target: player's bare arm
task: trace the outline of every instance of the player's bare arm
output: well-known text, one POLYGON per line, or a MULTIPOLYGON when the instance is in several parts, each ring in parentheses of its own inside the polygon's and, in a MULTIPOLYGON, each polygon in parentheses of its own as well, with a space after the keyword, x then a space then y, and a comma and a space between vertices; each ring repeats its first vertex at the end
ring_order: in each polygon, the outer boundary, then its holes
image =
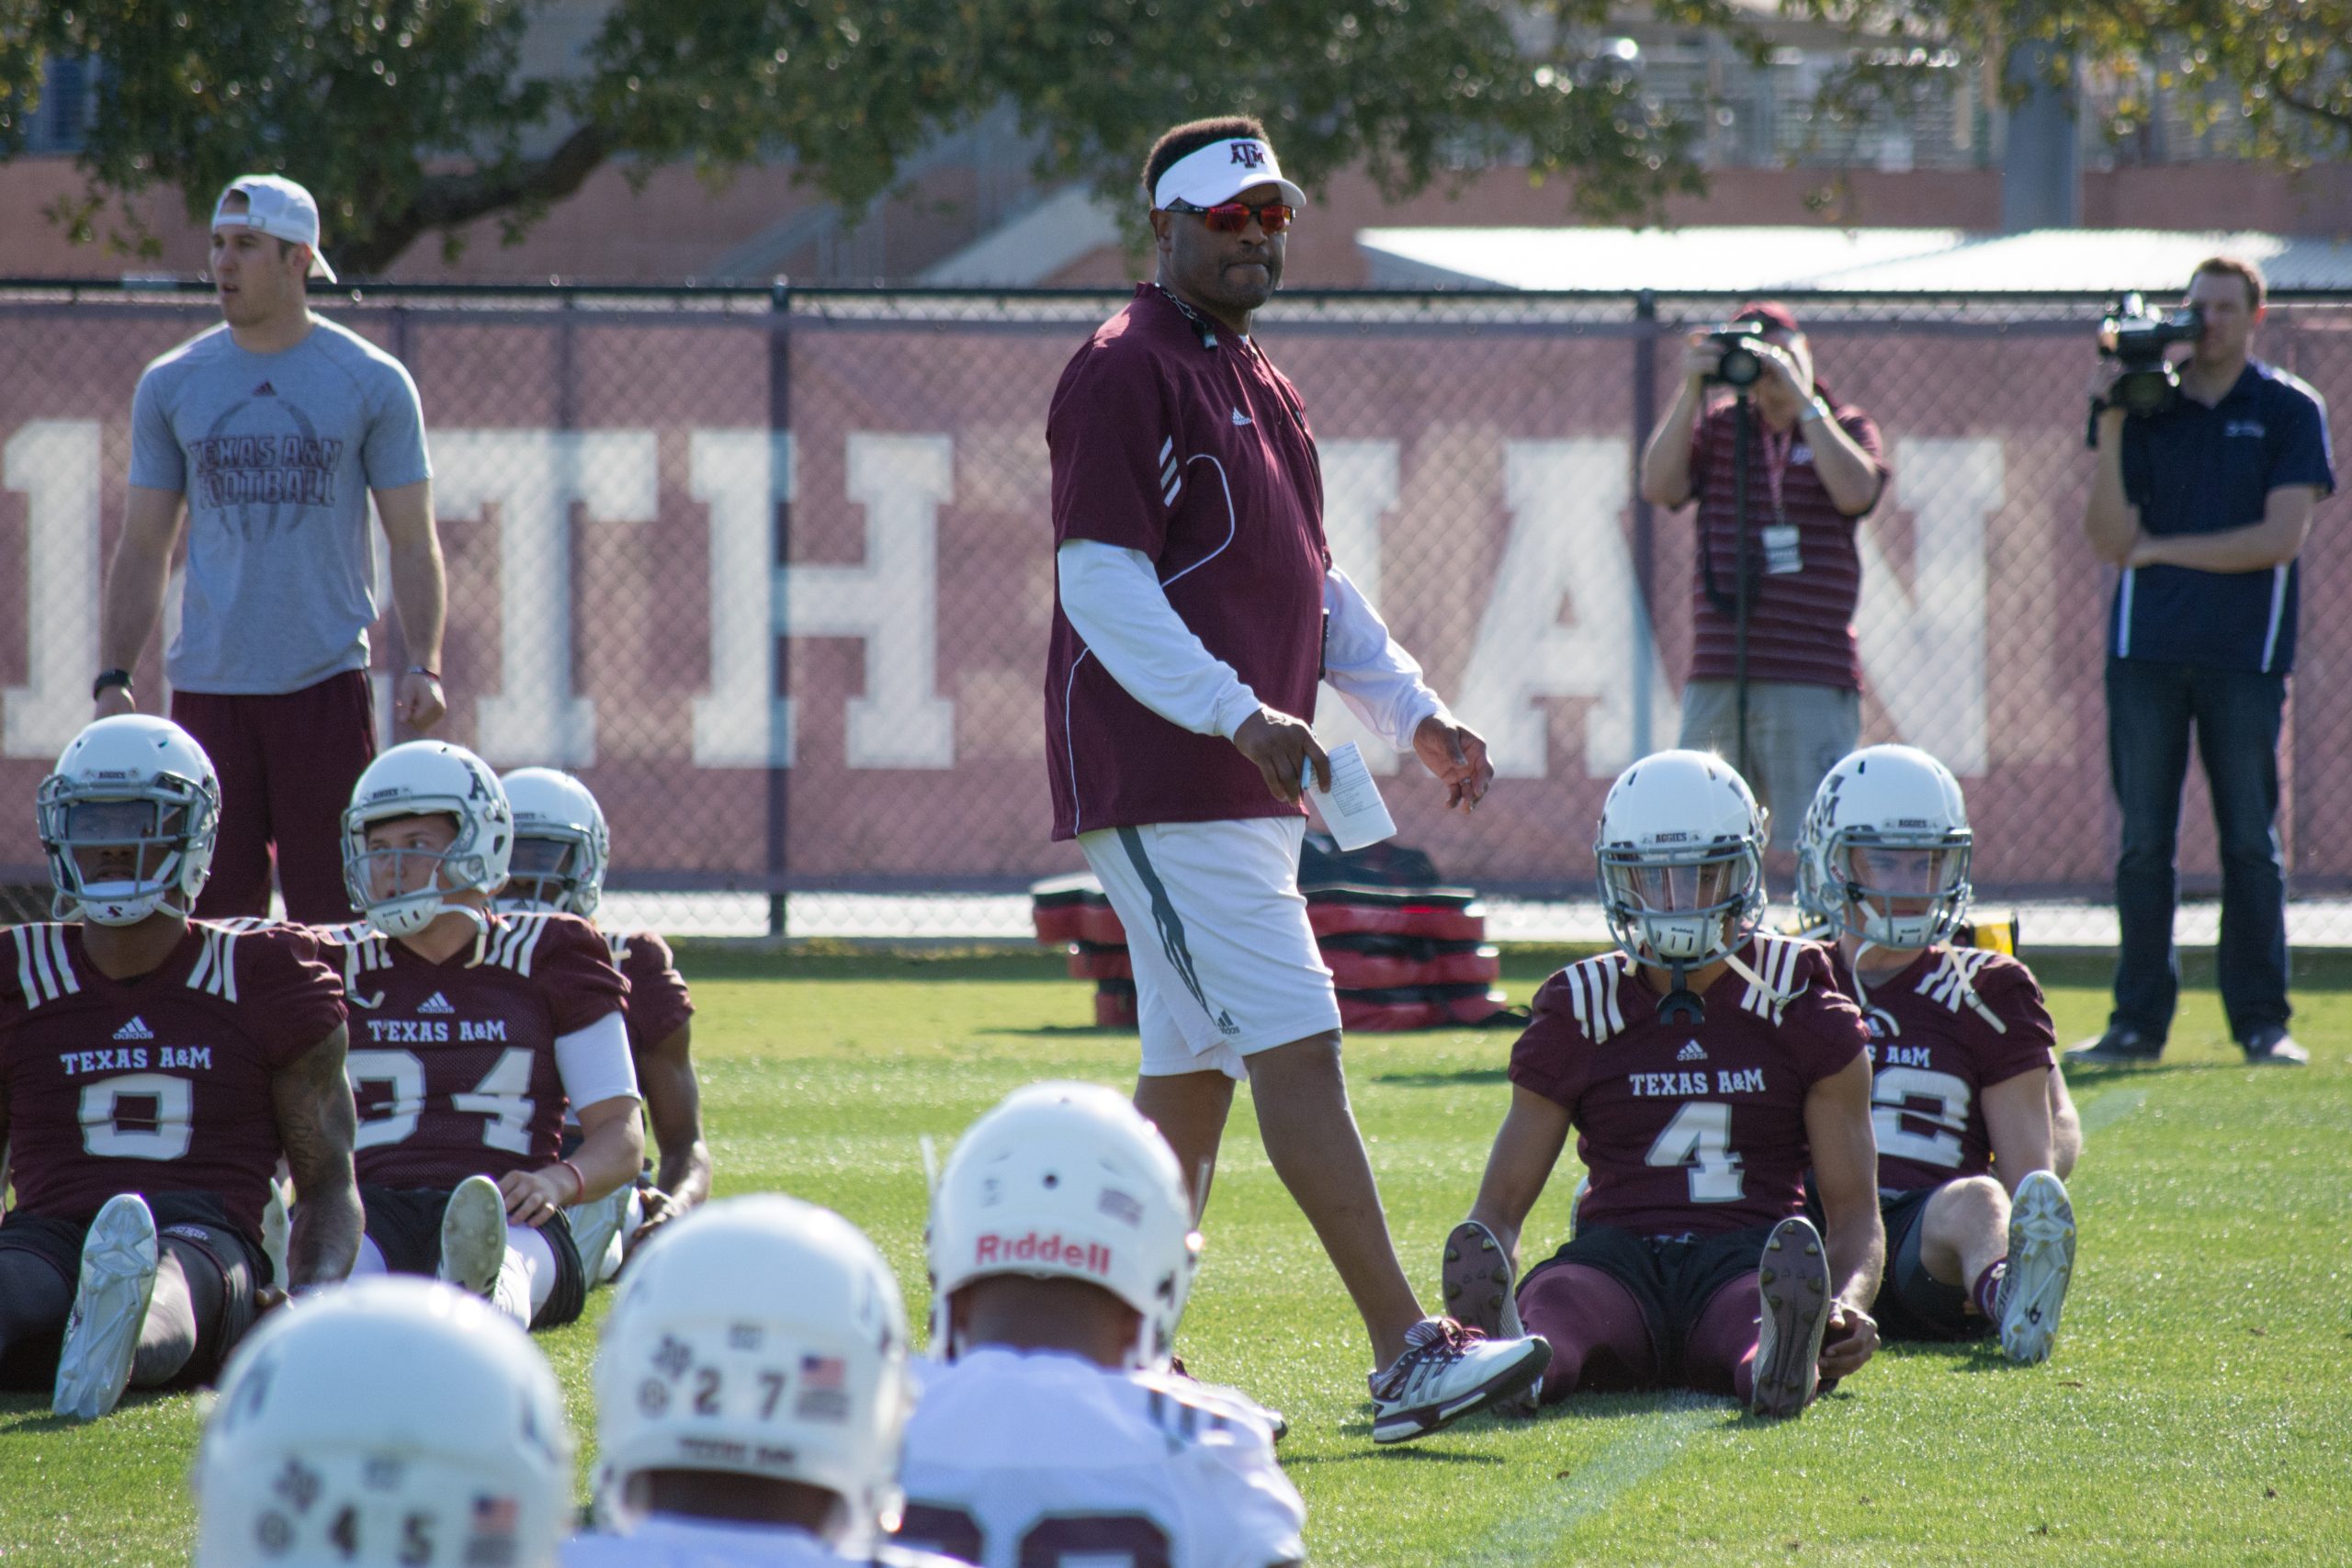
MULTIPOLYGON (((133 670, 162 614, 172 556, 183 526, 183 498, 180 492, 130 486, 123 527, 109 568, 103 597, 99 650, 101 670, 133 670)), ((128 687, 112 684, 97 694, 95 717, 135 711, 134 695, 128 687)))
POLYGON ((691 1023, 682 1025, 636 1064, 647 1115, 659 1153, 654 1189, 643 1195, 645 1220, 628 1240, 632 1248, 658 1226, 683 1215, 709 1198, 713 1174, 713 1160, 701 1125, 698 1086, 691 1057, 691 1023))
POLYGON ((618 1095, 582 1107, 578 1112, 584 1141, 569 1161, 536 1170, 508 1172, 499 1182, 511 1221, 538 1228, 566 1205, 592 1201, 635 1179, 642 1165, 643 1134, 638 1114, 639 1101, 632 1095, 618 1095))
POLYGON ((1484 739, 1464 725, 1446 723, 1440 716, 1434 715, 1423 719, 1414 734, 1415 753, 1448 790, 1447 808, 1471 809, 1483 798, 1495 774, 1484 739))
POLYGON ((2054 1169, 2052 1117, 2045 1073, 2038 1069, 2017 1075, 1982 1089, 1981 1102, 1994 1156, 1994 1173, 2012 1195, 2028 1172, 2054 1169))
POLYGON ((1274 798, 1292 804, 1300 799, 1310 762, 1319 788, 1330 787, 1329 760, 1307 724, 1276 709, 1261 706, 1257 714, 1243 721, 1232 736, 1232 743, 1259 769, 1274 798))
POLYGON ((2080 1116, 2065 1081, 2062 1066, 2053 1065, 2049 1075, 2048 1090, 2052 1127, 2052 1169, 2062 1181, 2069 1179, 2084 1148, 2084 1137, 2080 1116))
POLYGON ((1876 1325, 1869 1314, 1884 1267, 1884 1235, 1877 1195, 1876 1145, 1870 1120, 1871 1078, 1869 1058, 1860 1055, 1838 1072, 1816 1082, 1808 1092, 1804 1111, 1808 1142, 1824 1215, 1824 1241, 1830 1267, 1833 1303, 1819 1363, 1823 1378, 1842 1378, 1860 1369, 1879 1344, 1876 1325))
POLYGON ((446 574, 435 518, 430 479, 372 492, 388 543, 392 595, 401 627, 408 662, 396 685, 396 705, 400 721, 417 731, 430 731, 446 713, 447 704, 440 679, 446 612, 446 574))
POLYGON ((1512 1101, 1498 1134, 1469 1218, 1486 1226, 1510 1256, 1516 1274, 1521 1230, 1563 1152, 1572 1122, 1566 1108, 1524 1087, 1514 1085, 1512 1101))
POLYGON ((271 1091, 279 1138, 298 1197, 291 1212, 287 1259, 288 1277, 280 1286, 290 1289, 339 1281, 348 1277, 358 1252, 364 1220, 353 1166, 357 1117, 345 1067, 347 1030, 341 1026, 272 1077, 271 1091))

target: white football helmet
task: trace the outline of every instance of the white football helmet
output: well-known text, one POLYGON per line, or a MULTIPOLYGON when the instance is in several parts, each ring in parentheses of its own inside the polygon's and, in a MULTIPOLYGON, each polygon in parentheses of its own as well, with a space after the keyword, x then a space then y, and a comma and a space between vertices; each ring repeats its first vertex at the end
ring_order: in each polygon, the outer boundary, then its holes
POLYGON ((1201 1243, 1176 1157, 1158 1131, 1125 1098, 1104 1087, 1071 1082, 1044 1082, 1019 1089, 974 1123, 956 1144, 932 1198, 927 1243, 933 1288, 933 1351, 951 1359, 961 1348, 951 1343, 949 1298, 968 1282, 998 1274, 1073 1278, 1105 1289, 1141 1314, 1143 1324, 1129 1364, 1155 1370, 1165 1367, 1196 1270, 1201 1243))
POLYGON ((1809 918, 1879 946, 1905 949, 1925 948, 1947 939, 1964 916, 1969 899, 1973 839, 1959 782, 1937 758, 1915 747, 1891 744, 1863 748, 1839 761, 1820 784, 1799 834, 1798 900, 1809 918))
POLYGON ((1698 968, 1732 955, 1752 935, 1765 910, 1762 857, 1767 834, 1765 815, 1738 773, 1716 755, 1687 750, 1669 750, 1639 760, 1620 775, 1605 799, 1595 847, 1601 899, 1612 935, 1622 949, 1638 962, 1658 967, 1698 968))
POLYGON ((202 1437, 190 1480, 201 1513, 194 1568, 385 1568, 422 1562, 511 1564, 513 1568, 550 1568, 571 1516, 572 1445, 556 1378, 523 1329, 486 1303, 444 1283, 386 1274, 319 1292, 270 1314, 234 1352, 202 1437))
POLYGON ((511 771, 501 779, 514 817, 515 846, 506 887, 498 901, 501 907, 548 908, 592 919, 598 905, 609 858, 609 835, 605 818, 593 793, 575 776, 549 767, 526 767, 511 771))
POLYGON ((901 1433, 915 1399, 906 1365, 909 1332, 897 1280, 865 1235, 836 1213, 771 1193, 714 1201, 660 1230, 627 1269, 604 1329, 594 1369, 603 1512, 625 1529, 637 1515, 628 1493, 631 1478, 651 1470, 712 1471, 794 1482, 835 1493, 846 1501, 859 1540, 897 1526, 901 1433))
POLYGON ((343 819, 345 879, 348 895, 376 930, 391 939, 413 935, 444 912, 463 907, 446 902, 447 893, 475 890, 492 892, 507 880, 514 837, 511 809, 496 774, 472 751, 443 741, 417 740, 396 746, 378 756, 359 776, 343 819), (447 814, 457 821, 457 838, 437 859, 436 874, 418 891, 380 897, 374 893, 372 869, 380 861, 391 866, 398 887, 404 858, 423 852, 405 849, 369 850, 367 840, 369 825, 390 818, 447 814))
POLYGON ((183 914, 192 908, 209 875, 219 828, 220 791, 214 766, 195 739, 169 719, 128 713, 92 722, 70 743, 37 793, 37 822, 53 881, 52 916, 111 926, 135 925, 171 900, 183 914), (121 875, 86 874, 75 853, 113 850, 129 852, 121 875))

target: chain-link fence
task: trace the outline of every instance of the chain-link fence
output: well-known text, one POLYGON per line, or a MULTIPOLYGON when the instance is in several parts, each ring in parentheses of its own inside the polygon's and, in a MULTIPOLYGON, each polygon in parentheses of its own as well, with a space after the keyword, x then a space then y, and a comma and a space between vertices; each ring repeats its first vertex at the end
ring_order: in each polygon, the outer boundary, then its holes
MULTIPOLYGON (((1020 887, 1080 864, 1072 847, 1048 843, 1041 680, 1053 589, 1044 412, 1061 367, 1116 295, 483 291, 373 292, 323 307, 407 362, 424 395, 450 583, 448 734, 503 767, 538 761, 577 769, 612 818, 617 900, 628 918, 677 928, 990 934, 1022 930, 1020 887)), ((1416 767, 1386 786, 1402 830, 1455 880, 1553 908, 1590 888, 1590 833, 1607 782, 1634 754, 1672 742, 1690 651, 1695 531, 1635 493, 1637 451, 1674 393, 1682 331, 1730 309, 1729 299, 1349 294, 1286 298, 1261 318, 1263 344, 1303 390, 1323 454, 1330 546, 1464 718, 1489 738, 1502 776, 1475 818, 1449 817, 1416 767)), ((2111 581, 2083 540, 2083 392, 2100 301, 2086 298, 1799 298, 1823 379, 1879 421, 1894 479, 1860 532, 1866 739, 1909 739, 1962 773, 1979 828, 1978 886, 2000 899, 2105 898, 2117 831, 2106 775, 2101 646, 2111 581)), ((89 715, 102 564, 123 508, 130 389, 145 362, 217 319, 207 298, 81 289, 0 291, 0 878, 41 881, 29 801, 40 773, 89 715)), ((2324 511, 2303 563, 2304 625, 2282 771, 2299 941, 2352 941, 2352 776, 2335 766, 2352 732, 2352 623, 2329 612, 2352 593, 2352 566, 2324 511)), ((2277 302, 2257 350, 2352 410, 2352 300, 2277 302)), ((2192 894, 2216 884, 2211 820, 2193 775, 2183 834, 2183 880, 2192 894)), ((379 668, 401 661, 390 620, 378 631, 379 668)), ((1332 739, 1356 733, 1332 701, 1320 716, 1332 739)), ((161 686, 153 649, 140 689, 161 686)))

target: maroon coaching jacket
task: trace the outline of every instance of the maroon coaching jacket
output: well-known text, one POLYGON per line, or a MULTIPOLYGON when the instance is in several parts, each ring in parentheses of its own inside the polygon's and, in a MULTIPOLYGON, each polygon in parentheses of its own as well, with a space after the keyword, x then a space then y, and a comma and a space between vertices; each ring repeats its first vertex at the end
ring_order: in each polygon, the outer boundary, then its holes
MULTIPOLYGON (((1298 393, 1254 344, 1182 309, 1155 284, 1142 284, 1129 305, 1097 330, 1065 369, 1047 416, 1055 545, 1080 538, 1138 550, 1150 558, 1176 615, 1265 705, 1311 722, 1320 664, 1323 583, 1329 567, 1318 460, 1298 393)), ((1193 733, 1158 716, 1127 694, 1093 657, 1064 615, 1057 592, 1044 702, 1057 840, 1116 826, 1303 815, 1304 806, 1273 799, 1257 769, 1223 737, 1193 733)))

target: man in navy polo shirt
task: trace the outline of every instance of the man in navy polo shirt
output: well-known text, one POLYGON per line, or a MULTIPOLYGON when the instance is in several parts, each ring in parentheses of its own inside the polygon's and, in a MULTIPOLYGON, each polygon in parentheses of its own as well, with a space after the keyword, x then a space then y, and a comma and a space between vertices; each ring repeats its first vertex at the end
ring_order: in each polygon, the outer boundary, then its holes
POLYGON ((2290 1037, 2282 860, 2274 827, 2278 794, 2276 750, 2297 627, 2299 556, 2316 502, 2334 489, 2324 402, 2311 387, 2249 355, 2250 339, 2264 312, 2264 278, 2252 263, 2215 256, 2197 267, 2185 299, 2203 311, 2203 332, 2180 370, 2180 395, 2168 411, 2134 418, 2104 400, 2117 369, 2105 365, 2094 382, 2098 461, 2084 525, 2096 552, 2121 570, 2109 621, 2107 673, 2110 770, 2123 820, 2116 882, 2121 940, 2109 1027, 2098 1039, 2066 1054, 2069 1062, 2149 1063, 2160 1055, 2177 1000, 2178 965, 2173 940, 2177 822, 2192 732, 2210 783, 2223 868, 2218 973, 2227 1022, 2250 1064, 2304 1066, 2309 1054, 2290 1037))
POLYGON ((1490 1341, 1447 1318, 1425 1317, 1396 1257, 1345 1089, 1337 1000, 1296 885, 1308 771, 1329 786, 1329 762, 1310 730, 1319 671, 1378 737, 1416 752, 1461 809, 1473 807, 1494 776, 1482 739, 1455 720, 1328 551, 1318 458, 1298 392, 1250 337, 1253 318, 1280 283, 1287 228, 1303 194, 1283 176, 1259 122, 1236 117, 1175 127, 1154 146, 1144 170, 1159 274, 1079 349, 1063 374, 1047 415, 1057 589, 1044 693, 1056 839, 1076 839, 1130 936, 1142 1040, 1136 1105, 1167 1139, 1202 1205, 1238 1080, 1248 1078, 1269 1161, 1308 1218, 1363 1319, 1374 1349, 1374 1440, 1411 1439, 1527 1387, 1550 1353, 1543 1340, 1490 1341))

